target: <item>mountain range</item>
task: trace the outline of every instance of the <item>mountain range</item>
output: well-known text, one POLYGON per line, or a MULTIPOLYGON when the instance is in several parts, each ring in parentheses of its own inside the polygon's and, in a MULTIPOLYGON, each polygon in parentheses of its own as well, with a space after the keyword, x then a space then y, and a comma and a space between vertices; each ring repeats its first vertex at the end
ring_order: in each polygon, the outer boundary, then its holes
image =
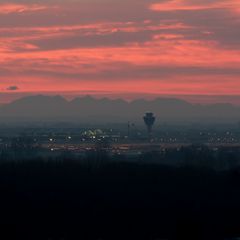
POLYGON ((38 95, 21 98, 8 104, 0 105, 0 122, 19 122, 23 121, 27 122, 42 121, 54 121, 61 122, 66 121, 70 122, 91 123, 120 123, 128 121, 142 122, 142 118, 145 113, 150 111, 155 114, 159 122, 168 122, 175 123, 179 122, 214 123, 235 123, 240 121, 240 107, 229 104, 214 104, 208 105, 192 104, 182 100, 171 98, 159 98, 150 101, 144 99, 140 99, 129 102, 121 99, 113 100, 107 98, 99 99, 88 96, 76 98, 70 101, 67 100, 61 96, 50 96, 38 95))

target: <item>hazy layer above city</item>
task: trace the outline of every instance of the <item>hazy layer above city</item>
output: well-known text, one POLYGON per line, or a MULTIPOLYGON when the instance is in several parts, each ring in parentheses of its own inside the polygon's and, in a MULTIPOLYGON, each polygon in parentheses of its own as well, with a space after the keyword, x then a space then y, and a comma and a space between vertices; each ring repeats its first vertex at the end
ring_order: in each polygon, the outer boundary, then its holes
POLYGON ((154 100, 147 100, 141 99, 128 102, 122 99, 112 100, 106 98, 100 99, 96 99, 90 96, 76 98, 70 101, 67 100, 61 96, 50 96, 38 95, 21 98, 8 104, 0 105, 0 122, 4 123, 11 122, 15 123, 44 121, 63 122, 63 121, 95 124, 96 123, 122 123, 128 121, 137 122, 135 123, 143 122, 142 118, 145 112, 152 112, 156 115, 158 123, 201 123, 205 124, 212 123, 237 123, 240 119, 240 107, 225 103, 219 104, 207 104, 209 105, 193 104, 179 99, 169 98, 158 98, 154 100))

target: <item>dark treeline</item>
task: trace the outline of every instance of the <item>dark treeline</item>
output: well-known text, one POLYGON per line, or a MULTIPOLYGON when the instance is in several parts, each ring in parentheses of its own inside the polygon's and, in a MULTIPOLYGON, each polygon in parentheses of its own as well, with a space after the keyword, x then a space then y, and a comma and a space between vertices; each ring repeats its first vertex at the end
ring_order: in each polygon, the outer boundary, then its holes
MULTIPOLYGON (((1 196, 0 200, 1 224, 2 229, 8 234, 8 239, 228 239, 240 236, 240 168, 236 167, 226 171, 216 171, 210 168, 191 165, 173 166, 153 163, 154 153, 143 155, 137 161, 133 162, 110 157, 102 149, 88 154, 81 161, 75 157, 66 153, 54 159, 35 158, 26 160, 22 158, 17 161, 7 161, 3 159, 0 162, 0 184, 1 196)), ((190 147, 187 156, 193 160, 201 155, 190 147)))

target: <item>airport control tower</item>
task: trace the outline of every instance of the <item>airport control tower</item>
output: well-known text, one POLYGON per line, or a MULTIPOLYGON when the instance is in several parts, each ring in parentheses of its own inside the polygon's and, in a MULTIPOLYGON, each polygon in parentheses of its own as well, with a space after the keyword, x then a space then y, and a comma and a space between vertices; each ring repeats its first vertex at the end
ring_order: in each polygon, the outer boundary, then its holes
POLYGON ((153 113, 149 112, 147 112, 143 118, 145 123, 147 127, 149 138, 149 140, 151 140, 152 134, 152 128, 155 122, 156 118, 153 113))

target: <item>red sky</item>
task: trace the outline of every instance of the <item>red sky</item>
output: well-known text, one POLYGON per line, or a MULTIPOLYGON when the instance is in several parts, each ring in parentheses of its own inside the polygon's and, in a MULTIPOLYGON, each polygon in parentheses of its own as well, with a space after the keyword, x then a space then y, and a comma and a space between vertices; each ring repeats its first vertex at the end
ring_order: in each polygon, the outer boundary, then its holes
MULTIPOLYGON (((178 95, 203 95, 200 101, 206 101, 210 97, 203 98, 207 95, 225 95, 240 96, 240 0, 234 0, 90 0, 16 0, 10 1, 0 0, 0 102, 5 102, 17 97, 30 94, 47 93, 63 93, 67 95, 73 95, 77 92, 86 94, 120 96, 124 97, 128 95, 139 96, 178 95)), ((223 96, 222 101, 227 100, 223 96)))

